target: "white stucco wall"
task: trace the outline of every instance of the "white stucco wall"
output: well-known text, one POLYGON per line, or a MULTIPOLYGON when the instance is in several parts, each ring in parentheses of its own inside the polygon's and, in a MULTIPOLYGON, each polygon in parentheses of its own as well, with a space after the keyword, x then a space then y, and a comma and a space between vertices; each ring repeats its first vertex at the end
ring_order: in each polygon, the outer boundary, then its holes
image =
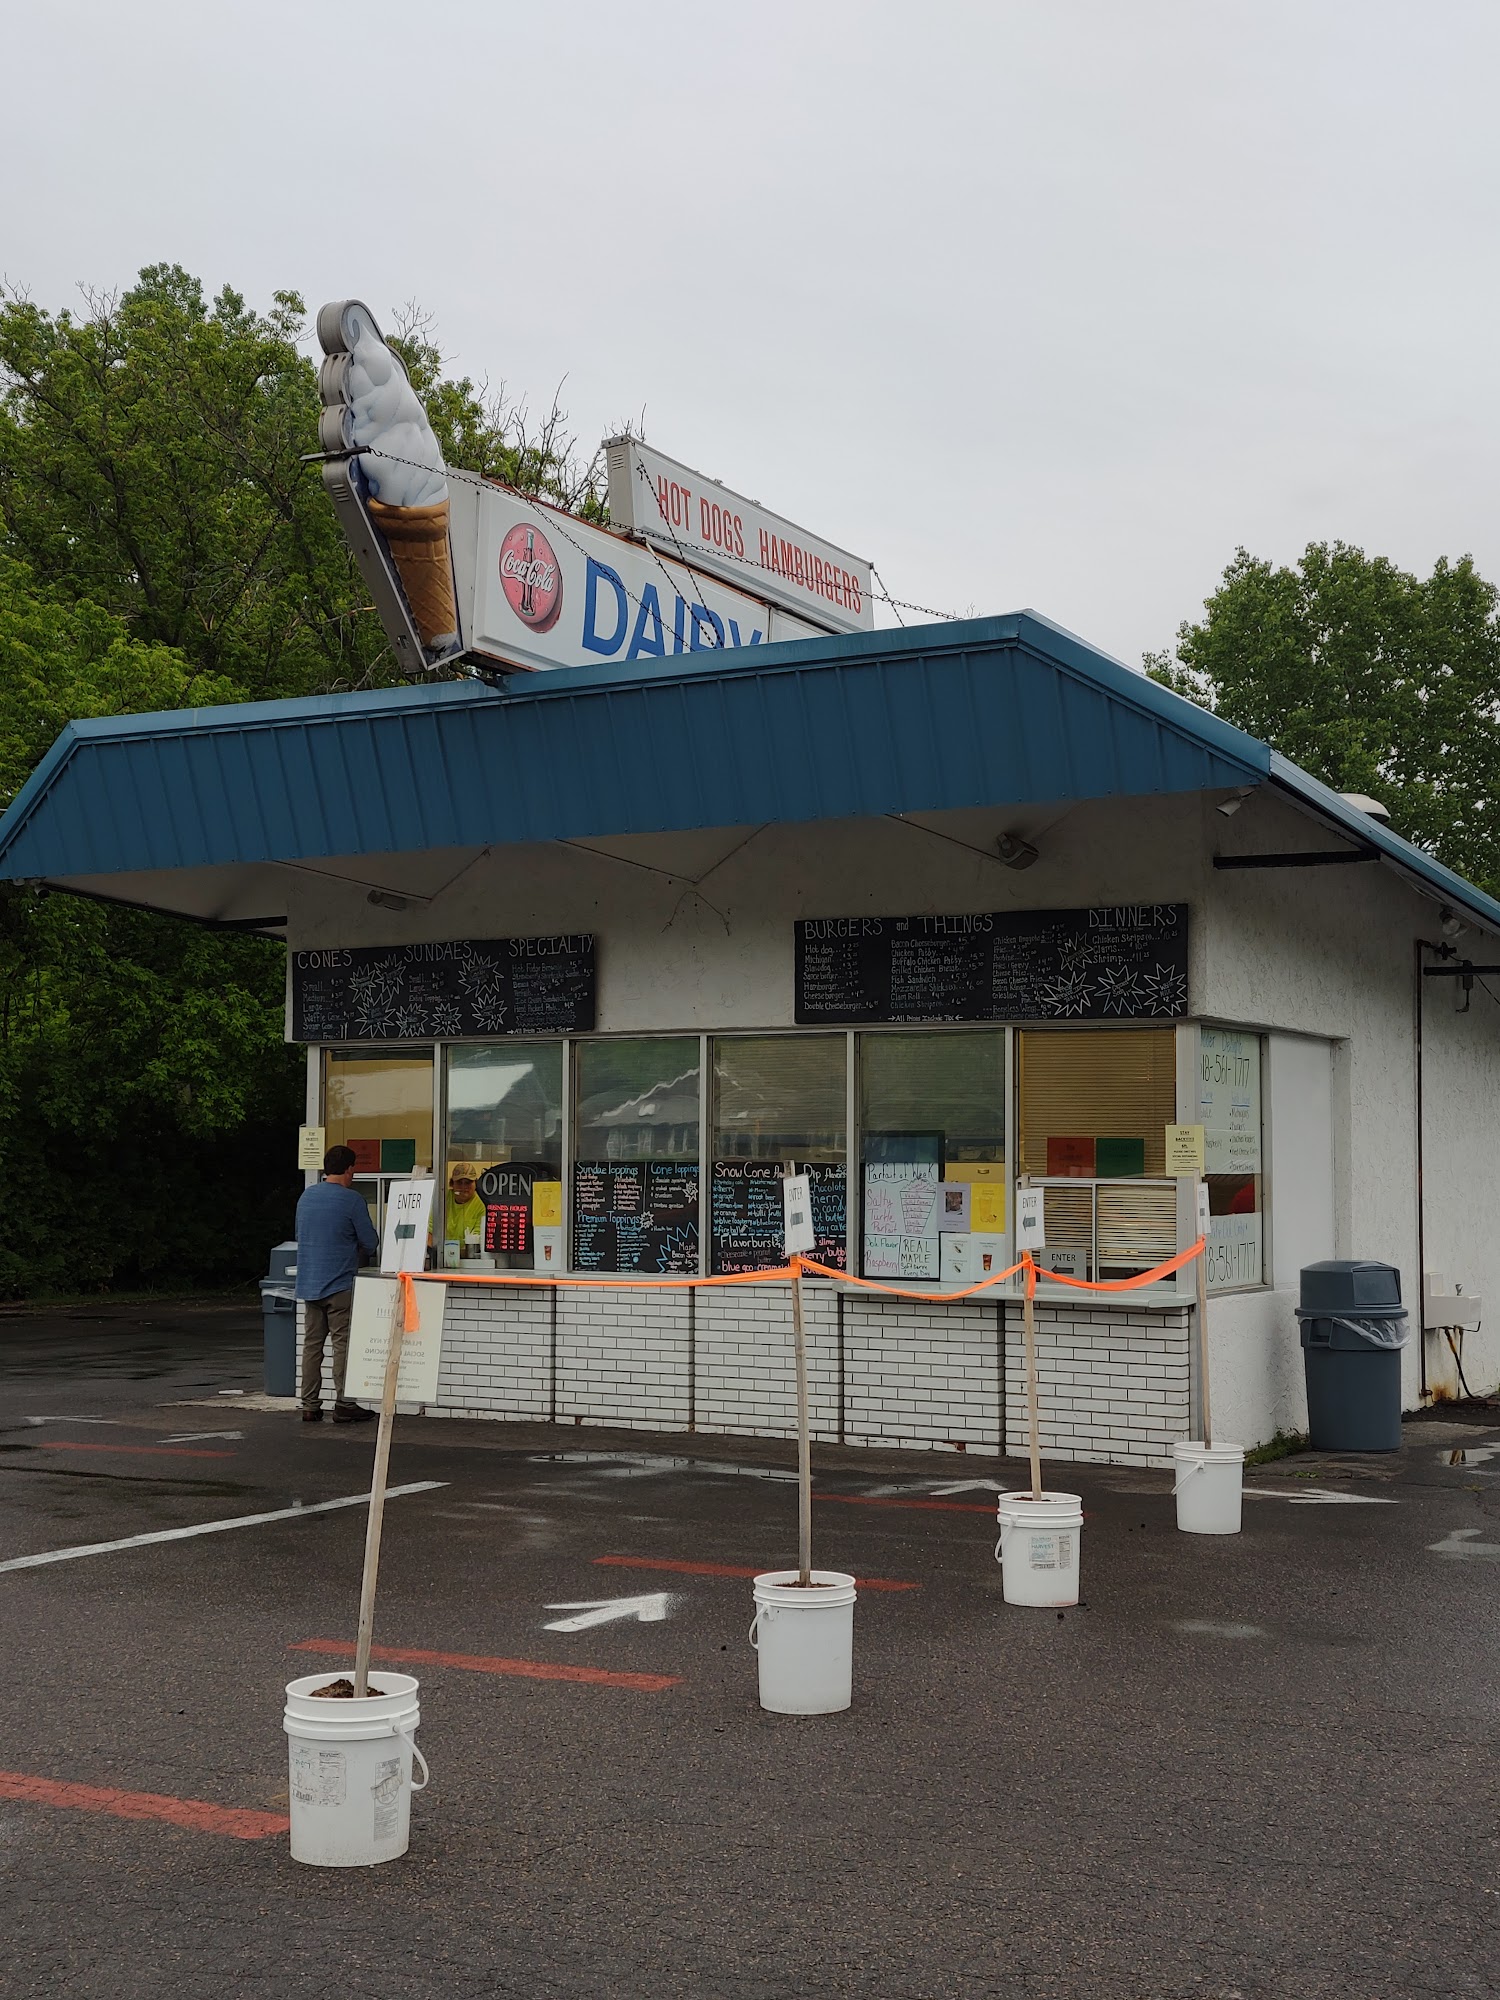
MULTIPOLYGON (((1381 865, 1278 871, 1215 872, 1211 854, 1335 847, 1336 838, 1267 791, 1225 821, 1207 796, 1093 802, 1017 812, 995 809, 896 819, 731 829, 520 849, 356 857, 289 877, 289 939, 292 949, 592 930, 598 947, 600 1033, 739 1030, 793 1026, 792 924, 797 917, 1085 906, 1096 902, 1181 901, 1191 905, 1191 1011, 1209 1021, 1266 1030, 1268 1238, 1275 1289, 1217 1297, 1210 1313, 1216 1430, 1250 1443, 1305 1421, 1293 1307, 1297 1269, 1314 1255, 1377 1256, 1400 1265, 1405 1299, 1418 1314, 1413 939, 1439 936, 1439 909, 1381 865), (1023 873, 1002 866, 992 849, 1001 829, 1034 841, 1041 858, 1023 873), (420 892, 427 899, 397 913, 370 904, 370 887, 420 892)), ((1426 1002, 1427 1264, 1495 1301, 1494 1328, 1468 1337, 1465 1366, 1476 1391, 1500 1379, 1500 1150, 1490 1140, 1500 1088, 1500 1003, 1477 989, 1469 1013, 1456 1015, 1450 981, 1429 981, 1426 1002)), ((1419 1400, 1420 1355, 1416 1342, 1406 1353, 1405 1401, 1419 1400)), ((1452 1382, 1432 1340, 1426 1346, 1434 1382, 1452 1382)), ((1470 936, 1465 946, 1500 958, 1500 946, 1470 936)))

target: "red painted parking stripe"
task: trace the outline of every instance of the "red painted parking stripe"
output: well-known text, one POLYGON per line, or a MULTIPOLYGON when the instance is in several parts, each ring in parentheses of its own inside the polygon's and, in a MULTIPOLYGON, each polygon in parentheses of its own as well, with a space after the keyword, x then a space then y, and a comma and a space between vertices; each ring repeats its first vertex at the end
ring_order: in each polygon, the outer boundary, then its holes
POLYGON ((45 1805, 95 1812, 130 1820, 159 1821, 191 1830, 254 1841, 289 1831, 290 1820, 284 1815, 250 1809, 225 1807, 202 1801, 60 1781, 0 1770, 0 1797, 45 1805))
MULTIPOLYGON (((680 1677, 618 1671, 493 1656, 481 1656, 409 1648, 372 1646, 371 1658, 389 1663, 413 1663, 448 1666, 464 1670, 521 1678, 623 1687, 639 1691, 661 1691, 681 1684, 680 1677)), ((348 1641, 316 1638, 293 1643, 290 1650, 347 1657, 351 1651, 348 1641)))
MULTIPOLYGON (((767 1573, 765 1565, 733 1565, 697 1563, 679 1560, 641 1558, 619 1555, 606 1555, 594 1559, 594 1564, 691 1575, 736 1578, 753 1578, 767 1573)), ((920 1589, 920 1583, 905 1581, 860 1577, 854 1580, 860 1588, 870 1590, 899 1591, 920 1589)))
POLYGON ((204 1459, 219 1459, 234 1456, 233 1451, 209 1450, 174 1446, 134 1447, 92 1442, 54 1441, 37 1441, 31 1448, 56 1451, 101 1452, 123 1455, 159 1455, 182 1456, 204 1459))
POLYGON ((821 1493, 813 1493, 814 1501, 870 1506, 880 1508, 899 1508, 925 1510, 978 1512, 994 1517, 996 1509, 992 1503, 970 1503, 933 1499, 911 1499, 879 1498, 821 1493))

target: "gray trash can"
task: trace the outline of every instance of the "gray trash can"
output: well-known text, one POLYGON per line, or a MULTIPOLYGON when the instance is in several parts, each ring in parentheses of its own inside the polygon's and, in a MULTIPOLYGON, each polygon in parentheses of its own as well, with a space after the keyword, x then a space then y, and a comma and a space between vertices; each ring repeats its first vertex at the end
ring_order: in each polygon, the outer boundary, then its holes
POLYGON ((297 1247, 293 1240, 274 1246, 270 1256, 270 1272, 260 1282, 264 1337, 264 1390, 267 1395, 292 1396, 297 1393, 296 1372, 296 1321, 295 1282, 297 1247))
POLYGON ((1409 1320, 1401 1299, 1399 1270, 1376 1260, 1331 1260, 1303 1267, 1298 1317, 1304 1357, 1310 1440, 1313 1449, 1345 1451, 1392 1451, 1401 1443, 1401 1351, 1410 1336, 1409 1320))

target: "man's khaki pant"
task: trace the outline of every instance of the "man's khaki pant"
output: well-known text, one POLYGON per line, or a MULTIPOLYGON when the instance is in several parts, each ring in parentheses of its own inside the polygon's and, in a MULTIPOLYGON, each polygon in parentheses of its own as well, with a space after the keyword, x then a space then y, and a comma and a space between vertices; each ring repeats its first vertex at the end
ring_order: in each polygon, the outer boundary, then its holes
POLYGON ((335 1405, 343 1404, 348 1355, 353 1297, 353 1288, 319 1300, 305 1302, 305 1317, 300 1379, 300 1400, 304 1410, 318 1410, 321 1406, 322 1369, 325 1340, 331 1339, 335 1405))

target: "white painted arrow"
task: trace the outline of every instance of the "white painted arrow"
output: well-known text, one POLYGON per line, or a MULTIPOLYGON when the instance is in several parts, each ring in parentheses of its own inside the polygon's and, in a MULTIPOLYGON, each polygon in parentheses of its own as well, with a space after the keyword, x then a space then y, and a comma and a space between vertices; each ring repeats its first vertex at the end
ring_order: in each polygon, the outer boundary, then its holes
POLYGON ((1452 1529, 1444 1541, 1428 1546, 1429 1552, 1439 1553, 1449 1557, 1478 1558, 1492 1559, 1500 1556, 1500 1544, 1476 1540, 1482 1531, 1476 1528, 1452 1529))
POLYGON ((978 1479, 963 1481, 943 1481, 927 1480, 880 1484, 868 1487, 863 1497, 873 1499, 926 1493, 937 1497, 954 1495, 971 1491, 998 1494, 1009 1489, 992 1480, 978 1479))
POLYGON ((173 1435, 160 1441, 165 1444, 182 1444, 213 1439, 242 1440, 245 1433, 239 1430, 225 1430, 173 1435))
POLYGON ((1327 1505, 1398 1504, 1385 1496, 1373 1496, 1339 1491, 1309 1490, 1305 1492, 1283 1492, 1270 1489, 1259 1489, 1247 1486, 1243 1490, 1245 1498, 1282 1500, 1298 1505, 1327 1505))
POLYGON ((654 1593, 622 1599, 581 1601, 549 1604, 546 1608, 579 1614, 545 1624, 543 1629, 564 1632, 573 1632, 624 1619, 656 1623, 666 1618, 670 1599, 668 1593, 654 1593))
POLYGON ((947 1497, 972 1492, 998 1495, 1008 1490, 997 1482, 984 1479, 957 1481, 939 1484, 928 1483, 929 1490, 934 1497, 947 1497))

